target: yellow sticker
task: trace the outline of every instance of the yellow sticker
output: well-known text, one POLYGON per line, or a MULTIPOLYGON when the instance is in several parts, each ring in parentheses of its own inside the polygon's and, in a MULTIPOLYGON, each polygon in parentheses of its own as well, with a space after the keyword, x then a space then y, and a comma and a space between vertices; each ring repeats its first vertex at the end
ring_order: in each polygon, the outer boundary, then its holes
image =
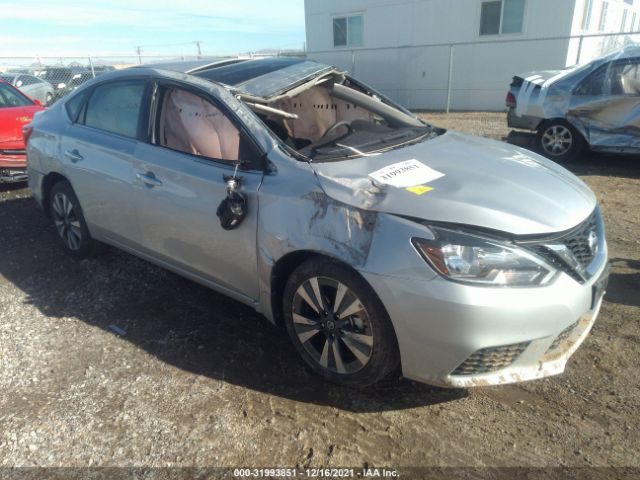
POLYGON ((410 187, 406 188, 406 190, 417 195, 422 195, 434 189, 432 187, 424 186, 413 186, 415 187, 410 187))

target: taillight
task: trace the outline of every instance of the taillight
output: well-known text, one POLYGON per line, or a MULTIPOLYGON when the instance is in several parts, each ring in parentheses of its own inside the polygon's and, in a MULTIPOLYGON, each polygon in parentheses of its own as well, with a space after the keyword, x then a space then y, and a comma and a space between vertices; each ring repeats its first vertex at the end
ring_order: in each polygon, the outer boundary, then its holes
POLYGON ((506 97, 506 103, 507 107, 514 108, 518 107, 517 106, 517 103, 515 95, 511 92, 508 92, 507 96, 506 97))
POLYGON ((25 147, 26 148, 28 141, 30 137, 33 132, 33 127, 31 124, 27 124, 22 127, 22 133, 24 141, 25 147))

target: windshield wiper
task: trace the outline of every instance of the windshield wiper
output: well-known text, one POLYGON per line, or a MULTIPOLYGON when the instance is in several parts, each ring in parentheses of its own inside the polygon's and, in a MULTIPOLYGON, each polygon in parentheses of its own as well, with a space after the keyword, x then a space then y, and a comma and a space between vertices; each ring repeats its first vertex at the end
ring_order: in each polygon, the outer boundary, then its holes
POLYGON ((317 145, 311 149, 309 157, 314 159, 318 154, 322 156, 349 157, 354 155, 365 156, 377 155, 376 151, 365 152, 366 149, 381 144, 392 144, 391 147, 399 147, 414 144, 419 142, 432 133, 432 129, 427 127, 426 131, 404 142, 397 143, 397 141, 407 137, 412 137, 412 133, 415 134, 415 129, 399 132, 364 143, 351 146, 340 143, 336 143, 342 139, 335 139, 321 145, 317 145), (332 144, 340 148, 322 152, 320 150, 332 144))

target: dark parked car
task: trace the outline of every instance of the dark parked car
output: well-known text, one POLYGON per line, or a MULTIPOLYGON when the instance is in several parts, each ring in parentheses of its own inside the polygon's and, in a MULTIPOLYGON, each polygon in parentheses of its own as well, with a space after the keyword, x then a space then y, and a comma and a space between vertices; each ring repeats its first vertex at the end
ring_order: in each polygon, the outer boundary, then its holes
POLYGON ((89 71, 74 73, 65 85, 65 86, 57 89, 55 93, 54 101, 58 99, 67 95, 75 90, 84 83, 94 78, 93 72, 89 71))
POLYGON ((88 73, 92 78, 92 75, 90 71, 81 67, 49 67, 41 72, 40 77, 53 85, 53 97, 52 101, 55 101, 73 90, 73 83, 84 77, 85 79, 88 73))

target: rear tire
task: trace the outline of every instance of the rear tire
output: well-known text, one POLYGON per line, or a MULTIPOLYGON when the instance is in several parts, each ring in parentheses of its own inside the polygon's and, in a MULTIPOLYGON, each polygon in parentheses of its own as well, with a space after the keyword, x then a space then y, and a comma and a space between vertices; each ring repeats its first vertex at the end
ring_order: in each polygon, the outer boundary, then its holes
POLYGON ((61 245, 65 252, 78 258, 86 258, 95 255, 99 249, 99 244, 91 237, 78 200, 69 182, 65 180, 61 180, 53 185, 50 192, 49 199, 49 206, 54 227, 61 245))
POLYGON ((283 311, 286 328, 295 348, 312 370, 331 382, 346 386, 360 388, 374 384, 396 370, 399 364, 399 353, 394 329, 382 303, 370 286, 356 272, 341 264, 325 258, 313 258, 303 263, 292 273, 286 285, 283 298, 283 311))
POLYGON ((538 130, 537 139, 536 143, 539 150, 543 155, 552 160, 560 162, 569 162, 575 160, 585 147, 585 141, 581 134, 568 122, 564 120, 559 119, 548 121, 543 123, 538 130))

